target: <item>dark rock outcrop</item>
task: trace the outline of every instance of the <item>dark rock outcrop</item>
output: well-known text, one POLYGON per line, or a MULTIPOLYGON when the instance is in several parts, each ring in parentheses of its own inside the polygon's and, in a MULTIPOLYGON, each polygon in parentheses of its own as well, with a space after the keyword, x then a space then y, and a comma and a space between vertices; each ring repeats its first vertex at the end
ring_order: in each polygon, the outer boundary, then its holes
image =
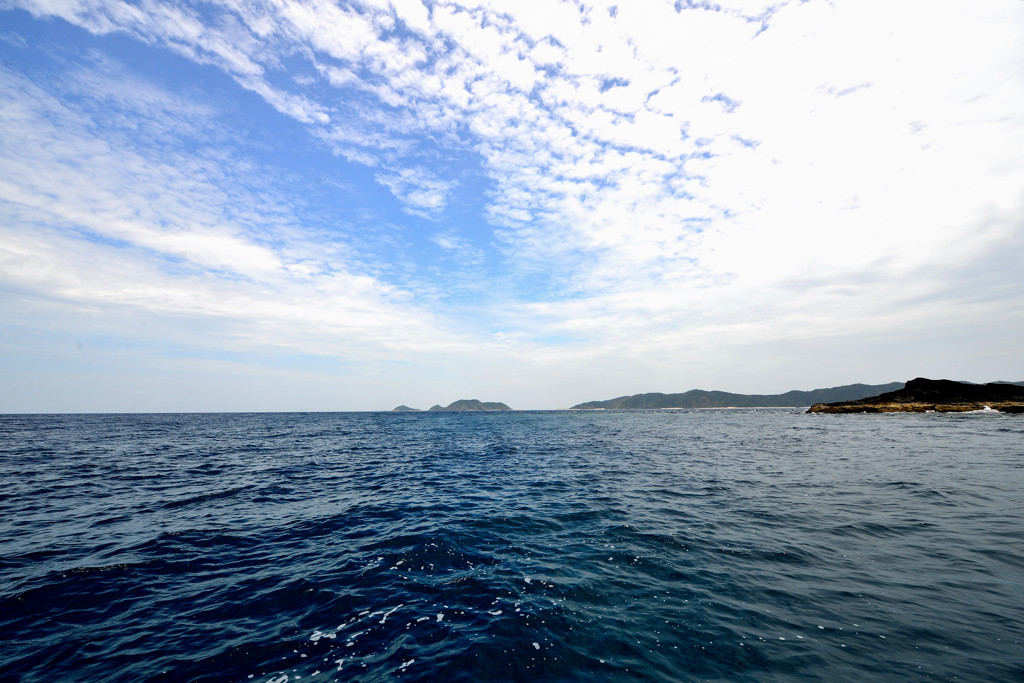
POLYGON ((934 380, 923 378, 917 378, 907 382, 905 388, 858 400, 830 403, 820 403, 810 406, 809 413, 868 413, 891 412, 962 412, 987 409, 1024 414, 1024 387, 1010 383, 973 384, 948 380, 934 380))

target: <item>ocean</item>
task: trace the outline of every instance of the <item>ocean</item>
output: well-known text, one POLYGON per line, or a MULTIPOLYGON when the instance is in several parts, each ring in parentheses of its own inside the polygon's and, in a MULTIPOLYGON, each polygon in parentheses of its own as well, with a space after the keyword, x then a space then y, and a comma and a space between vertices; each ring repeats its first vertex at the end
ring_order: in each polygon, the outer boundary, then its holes
POLYGON ((0 415, 0 681, 257 681, 262 683, 345 681, 1024 681, 1024 416, 993 414, 808 415, 794 408, 741 410, 247 414, 0 415))

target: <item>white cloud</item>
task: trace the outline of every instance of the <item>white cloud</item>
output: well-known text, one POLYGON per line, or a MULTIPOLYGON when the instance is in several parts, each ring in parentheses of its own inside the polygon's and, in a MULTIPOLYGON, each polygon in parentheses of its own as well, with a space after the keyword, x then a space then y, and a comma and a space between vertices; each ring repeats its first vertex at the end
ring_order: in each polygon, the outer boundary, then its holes
MULTIPOLYGON (((712 357, 713 349, 784 339, 896 334, 901 321, 944 329, 951 316, 975 316, 999 306, 956 291, 1016 275, 1008 260, 994 258, 1000 244, 1019 254, 1024 137, 1024 4, 1005 2, 943 6, 922 2, 719 2, 703 7, 619 3, 403 1, 222 3, 196 10, 154 0, 137 6, 111 2, 23 3, 38 16, 58 16, 96 33, 120 32, 222 70, 346 159, 366 166, 412 215, 436 221, 452 212, 456 192, 483 186, 481 218, 502 248, 504 312, 473 321, 480 340, 498 329, 519 348, 553 359, 539 339, 569 337, 581 358, 636 354, 637 337, 674 359, 673 347, 712 357)), ((259 281, 310 277, 333 293, 314 256, 300 258, 238 229, 238 221, 220 211, 215 187, 198 182, 199 195, 184 190, 192 158, 161 164, 95 139, 36 133, 38 155, 11 156, 6 191, 23 220, 76 226, 150 250, 259 281), (130 173, 149 186, 179 188, 172 199, 120 195, 130 173), (87 178, 75 165, 103 159, 122 171, 87 178)), ((429 238, 467 270, 498 261, 449 230, 429 238)), ((149 108, 193 121, 211 116, 141 88, 149 108)), ((393 302, 398 295, 377 281, 384 312, 415 315, 393 302)), ((7 108, 27 131, 31 116, 19 100, 7 108)))
POLYGON ((407 168, 388 173, 380 173, 375 176, 377 181, 388 188, 396 198, 405 204, 407 212, 426 217, 436 217, 444 208, 447 202, 447 195, 454 186, 455 182, 443 181, 425 168, 407 168))
POLYGON ((443 232, 436 233, 431 236, 431 241, 450 254, 463 266, 473 266, 482 264, 485 258, 483 250, 475 246, 467 239, 459 235, 457 231, 452 228, 443 232))
MULTIPOLYGON (((193 319, 216 332, 193 341, 184 329, 178 331, 177 343, 244 350, 278 347, 316 354, 358 354, 369 360, 412 349, 423 352, 460 342, 438 330, 435 316, 411 306, 409 292, 354 271, 345 259, 346 245, 320 241, 322 236, 302 230, 283 206, 259 214, 249 209, 257 200, 235 175, 221 170, 220 159, 167 155, 167 147, 149 148, 114 128, 97 135, 95 123, 85 112, 61 103, 25 80, 2 73, 0 88, 6 95, 0 109, 1 146, 0 209, 6 218, 0 230, 0 257, 5 288, 19 293, 8 304, 11 323, 33 302, 49 300, 78 308, 109 311, 103 316, 120 320, 131 312, 193 319)), ((144 109, 165 97, 145 89, 138 104, 144 109)), ((177 124, 179 136, 189 121, 170 117, 158 126, 177 124)), ((182 103, 181 112, 203 109, 182 103)), ((241 160, 228 158, 226 168, 241 160)))

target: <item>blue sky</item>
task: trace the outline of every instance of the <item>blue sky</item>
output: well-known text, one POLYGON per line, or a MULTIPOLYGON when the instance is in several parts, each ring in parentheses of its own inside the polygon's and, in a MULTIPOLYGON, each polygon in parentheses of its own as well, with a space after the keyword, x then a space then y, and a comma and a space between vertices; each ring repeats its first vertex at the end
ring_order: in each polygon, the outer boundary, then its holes
POLYGON ((1024 3, 1014 0, 967 3, 844 1, 679 3, 328 1, 105 2, 100 0, 0 0, 0 411, 374 410, 476 397, 524 409, 554 408, 626 394, 699 388, 762 393, 927 376, 980 381, 1024 379, 1024 51, 1024 3))

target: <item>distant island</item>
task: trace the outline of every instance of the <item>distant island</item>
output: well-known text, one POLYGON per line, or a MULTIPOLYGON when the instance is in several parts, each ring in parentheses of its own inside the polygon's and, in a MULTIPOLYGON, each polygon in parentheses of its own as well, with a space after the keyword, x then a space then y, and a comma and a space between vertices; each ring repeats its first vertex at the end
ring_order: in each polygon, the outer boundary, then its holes
MULTIPOLYGON (((510 411, 514 410, 504 403, 498 402, 483 402, 476 399, 462 399, 443 407, 439 405, 432 406, 429 411, 510 411)), ((418 411, 418 409, 412 408, 405 405, 400 405, 393 409, 392 412, 407 412, 418 411)))
POLYGON ((819 403, 854 400, 902 388, 904 384, 899 382, 880 385, 855 384, 809 391, 790 391, 782 394, 764 395, 752 395, 715 391, 693 390, 683 393, 666 394, 662 393, 646 393, 600 401, 591 401, 572 406, 573 410, 630 409, 775 407, 801 407, 819 403))
POLYGON ((814 404, 809 408, 808 413, 871 413, 894 412, 962 412, 988 409, 1011 413, 1024 413, 1024 383, 999 382, 984 384, 974 384, 941 379, 916 378, 907 382, 901 389, 855 400, 814 404))

